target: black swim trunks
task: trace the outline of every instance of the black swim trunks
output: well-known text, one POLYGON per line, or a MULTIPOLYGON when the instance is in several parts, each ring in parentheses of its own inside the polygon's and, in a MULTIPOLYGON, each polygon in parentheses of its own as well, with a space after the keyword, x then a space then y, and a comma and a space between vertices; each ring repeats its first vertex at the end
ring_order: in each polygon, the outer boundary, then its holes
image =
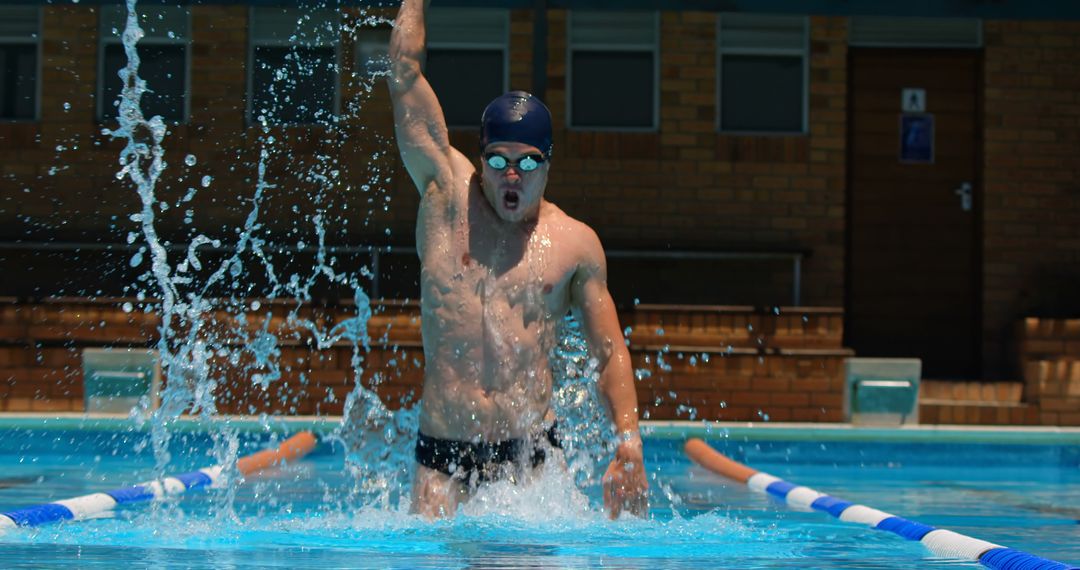
POLYGON ((468 482, 485 483, 505 478, 512 473, 511 467, 529 462, 534 469, 546 461, 546 447, 562 448, 557 436, 556 426, 554 423, 544 432, 537 433, 531 440, 531 455, 524 458, 526 442, 524 439, 514 439, 491 443, 475 443, 435 438, 419 433, 415 450, 415 459, 421 465, 468 482))

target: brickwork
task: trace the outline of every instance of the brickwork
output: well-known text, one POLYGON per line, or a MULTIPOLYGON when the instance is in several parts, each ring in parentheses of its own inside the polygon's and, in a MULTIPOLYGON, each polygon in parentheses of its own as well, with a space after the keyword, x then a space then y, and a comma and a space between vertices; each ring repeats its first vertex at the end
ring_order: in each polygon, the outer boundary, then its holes
POLYGON ((702 419, 736 421, 843 421, 843 359, 854 354, 842 347, 843 315, 839 309, 786 307, 764 312, 749 307, 669 306, 642 305, 624 315, 622 322, 630 324, 630 344, 635 370, 648 372, 638 383, 638 395, 644 416, 655 419, 702 419))
POLYGON ((1023 372, 1025 401, 1039 404, 1043 423, 1066 425, 1080 425, 1080 319, 1029 318, 1017 322, 1015 327, 1017 340, 1017 359, 1023 372))
POLYGON ((984 270, 984 368, 990 373, 1017 370, 1006 364, 1010 328, 1016 319, 1029 315, 1062 316, 1080 315, 1080 302, 1075 293, 1080 287, 1080 145, 1080 22, 1034 22, 986 21, 985 26, 985 110, 983 242, 984 270))
MULTIPOLYGON (((549 11, 547 99, 555 115, 557 160, 548 196, 574 216, 594 225, 609 247, 798 250, 814 252, 804 266, 804 302, 839 305, 843 297, 843 214, 846 47, 844 18, 812 18, 809 136, 733 137, 715 133, 716 94, 715 13, 662 13, 660 131, 649 134, 566 130, 566 11, 549 11)), ((186 241, 195 232, 226 239, 250 212, 262 148, 267 181, 275 185, 272 196, 261 205, 262 232, 281 240, 320 204, 332 214, 326 222, 337 243, 411 243, 418 197, 394 150, 391 109, 383 82, 355 74, 353 34, 344 34, 341 49, 341 121, 337 127, 277 127, 264 130, 246 121, 248 37, 246 6, 193 5, 189 122, 171 127, 165 143, 166 174, 156 191, 160 200, 180 206, 156 214, 160 233, 186 241), (337 181, 328 188, 316 179, 333 171, 337 181), (179 202, 191 187, 198 190, 190 203, 179 202), (183 165, 188 154, 196 156, 196 166, 183 165), (196 213, 193 223, 184 221, 188 209, 196 213), (209 188, 200 187, 203 176, 212 177, 209 188)), ((104 136, 96 120, 97 52, 97 8, 91 5, 46 7, 42 123, 0 125, 0 145, 17 152, 5 155, 1 184, 8 197, 29 188, 14 208, 3 210, 5 238, 119 242, 136 226, 127 216, 139 207, 136 195, 113 176, 121 143, 104 136)), ((533 11, 512 10, 510 86, 532 89, 533 11)), ((451 142, 468 153, 475 146, 476 130, 454 129, 451 142)), ((346 22, 391 12, 345 10, 346 22)), ((768 280, 790 284, 790 268, 779 266, 768 280)))
MULTIPOLYGON (((619 316, 627 328, 641 414, 646 419, 843 422, 843 361, 854 354, 842 346, 843 312, 833 308, 781 307, 778 311, 742 307, 641 305, 619 316)), ((215 337, 230 352, 210 358, 211 377, 219 382, 214 394, 218 413, 342 414, 347 396, 357 382, 353 357, 360 358, 361 378, 392 410, 421 396, 424 363, 418 305, 414 302, 378 302, 368 326, 371 350, 355 352, 348 342, 318 349, 308 328, 289 318, 291 314, 326 331, 356 313, 349 303, 333 307, 268 302, 246 316, 245 326, 223 311, 208 315, 202 337, 215 337), (264 328, 278 337, 280 377, 263 388, 253 379, 268 370, 255 364, 243 341, 264 328)), ((134 304, 134 310, 125 312, 122 300, 58 299, 34 305, 0 298, 0 411, 81 411, 83 407, 82 349, 89 347, 156 347, 159 322, 154 306, 134 304)), ((1077 347, 1073 320, 1028 320, 1019 325, 1029 336, 1022 345, 1029 371, 1027 383, 923 381, 920 394, 920 422, 929 424, 1080 425, 1080 355, 1067 352, 1077 347)))
MULTIPOLYGON (((88 347, 157 347, 160 321, 153 305, 126 313, 122 304, 134 300, 61 300, 40 304, 23 304, 10 300, 0 303, 0 411, 83 411, 82 349, 88 347)), ((217 354, 209 359, 210 376, 217 380, 216 401, 220 413, 254 414, 268 412, 291 414, 341 414, 347 394, 356 383, 351 345, 345 343, 318 350, 309 331, 288 319, 291 306, 271 304, 262 313, 249 315, 244 328, 232 316, 221 313, 209 314, 201 338, 217 336, 230 354, 217 354), (281 377, 263 389, 253 379, 267 370, 254 364, 250 350, 242 350, 244 334, 251 337, 264 326, 279 339, 281 377)), ((423 359, 416 305, 382 304, 369 324, 374 350, 360 352, 363 384, 374 387, 387 405, 395 409, 420 390, 423 359)), ((350 306, 329 310, 306 305, 295 315, 325 331, 352 315, 350 306)))
MULTIPOLYGON (((747 308, 690 308, 642 307, 621 319, 631 325, 631 350, 634 366, 642 376, 637 386, 643 416, 652 419, 709 419, 759 421, 841 421, 842 359, 851 353, 841 348, 842 318, 840 311, 791 308, 778 315, 747 308), (822 337, 818 340, 792 340, 804 336, 822 337), (667 344, 664 340, 680 340, 681 346, 667 344)), ((347 394, 356 383, 351 345, 315 348, 309 331, 287 319, 293 305, 271 304, 247 316, 246 326, 240 327, 234 317, 221 313, 209 314, 204 336, 218 335, 231 354, 217 354, 209 360, 211 376, 219 381, 215 395, 219 413, 341 414, 347 394), (265 327, 279 339, 281 377, 262 389, 252 378, 266 370, 253 364, 251 351, 241 350, 244 338, 265 327)), ((125 313, 122 300, 96 301, 69 299, 40 304, 0 303, 0 411, 79 411, 83 409, 81 348, 97 346, 156 346, 159 321, 153 305, 125 313)), ((420 396, 423 363, 418 306, 414 303, 379 303, 368 327, 372 350, 359 352, 365 385, 377 385, 377 392, 392 409, 420 396)), ((303 306, 296 315, 325 330, 353 315, 350 305, 333 308, 303 306)))
MULTIPOLYGON (((716 133, 716 14, 703 12, 662 12, 660 38, 660 131, 655 133, 595 131, 564 129, 556 130, 557 167, 553 167, 548 195, 572 215, 594 226, 608 247, 683 247, 711 249, 809 249, 814 253, 805 266, 804 302, 813 305, 840 305, 843 298, 844 193, 846 112, 846 18, 813 17, 811 23, 809 136, 729 136, 716 133)), ((567 65, 564 57, 549 58, 547 99, 557 125, 567 125, 567 65)), ((566 54, 567 11, 553 9, 549 14, 550 53, 566 54)), ((722 267, 703 270, 719 279, 730 279, 722 267)))
MULTIPOLYGON (((847 18, 810 17, 809 133, 801 136, 733 136, 716 133, 716 13, 696 11, 660 13, 660 129, 656 132, 585 131, 567 129, 567 11, 547 11, 546 99, 554 114, 556 151, 548 196, 568 212, 594 226, 608 248, 645 249, 667 248, 801 250, 813 252, 803 265, 803 304, 831 306, 844 305, 847 94, 847 18)), ((356 74, 354 34, 341 36, 340 119, 335 125, 262 128, 247 121, 248 5, 192 4, 190 121, 171 127, 165 142, 166 174, 157 189, 157 225, 163 237, 180 244, 201 233, 229 243, 250 212, 261 160, 271 187, 260 207, 261 236, 275 244, 314 243, 313 214, 321 208, 329 241, 338 244, 412 244, 418 198, 396 155, 389 99, 383 81, 356 74), (195 167, 183 164, 188 154, 198 158, 195 167), (190 203, 181 200, 193 188, 198 189, 190 203)), ((981 194, 983 373, 987 378, 1018 379, 1024 370, 1010 360, 1014 322, 1023 316, 1080 316, 1080 195, 1080 78, 1080 22, 986 21, 982 95, 981 194)), ((97 118, 97 96, 98 76, 98 6, 85 3, 43 6, 41 121, 0 124, 0 241, 33 240, 122 243, 137 226, 128 216, 140 208, 137 194, 114 177, 121 143, 106 137, 97 118)), ((4 256, 5 284, 24 296, 95 295, 97 280, 131 283, 122 262, 85 251, 65 257, 19 252, 4 256), (84 260, 77 279, 67 268, 75 256, 84 260)), ((672 269, 666 281, 750 282, 741 289, 788 291, 791 269, 780 265, 756 273, 721 263, 672 269)), ((533 9, 510 11, 511 88, 533 89, 533 9)), ((643 283, 657 277, 631 271, 625 291, 666 291, 665 286, 643 283)), ((392 17, 393 11, 342 10, 348 29, 369 16, 392 17)), ((468 154, 475 146, 475 129, 453 130, 451 142, 468 154)), ((355 255, 339 261, 355 270, 367 260, 355 255)), ((683 298, 660 298, 655 302, 688 302, 683 298)), ((702 302, 736 302, 722 297, 702 302)))
POLYGON ((1044 422, 1038 405, 1022 401, 1023 383, 1008 381, 990 382, 971 382, 922 380, 919 397, 920 423, 929 424, 996 425, 1037 425, 1043 423, 1055 426, 1057 422, 1044 422))

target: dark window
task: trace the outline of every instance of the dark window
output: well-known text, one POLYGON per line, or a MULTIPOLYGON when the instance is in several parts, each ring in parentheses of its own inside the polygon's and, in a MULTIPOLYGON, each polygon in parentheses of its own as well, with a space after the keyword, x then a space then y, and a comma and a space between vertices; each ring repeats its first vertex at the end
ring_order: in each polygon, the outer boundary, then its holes
MULTIPOLYGON (((136 46, 140 62, 138 71, 139 77, 146 81, 147 89, 139 102, 144 116, 148 118, 159 115, 167 122, 182 122, 186 120, 185 99, 187 90, 186 67, 187 46, 183 45, 163 45, 148 44, 136 46)), ((102 122, 116 121, 118 109, 117 105, 123 86, 118 73, 128 63, 123 44, 109 43, 104 46, 102 122)))
POLYGON ((257 121, 260 115, 265 115, 269 122, 275 124, 308 124, 328 121, 333 116, 337 70, 335 47, 254 46, 254 67, 252 71, 252 97, 251 118, 257 121))
POLYGON ((724 130, 739 131, 797 132, 803 131, 804 66, 802 57, 789 56, 738 55, 726 54, 721 57, 721 125, 724 130))
POLYGON ((482 111, 488 103, 504 92, 504 54, 503 50, 479 49, 433 49, 428 51, 425 74, 440 102, 448 125, 455 127, 479 127, 482 111))
POLYGON ((35 115, 37 72, 37 44, 0 44, 0 119, 33 119, 35 115))
POLYGON ((654 54, 650 52, 627 52, 575 51, 572 55, 572 125, 576 127, 627 127, 650 128, 654 126, 655 103, 654 68, 654 54))

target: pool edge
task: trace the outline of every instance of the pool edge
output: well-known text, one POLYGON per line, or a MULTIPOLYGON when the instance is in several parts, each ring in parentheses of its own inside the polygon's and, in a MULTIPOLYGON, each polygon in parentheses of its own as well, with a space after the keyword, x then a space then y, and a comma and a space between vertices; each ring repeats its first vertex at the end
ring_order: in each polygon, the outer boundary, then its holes
MULTIPOLYGON (((691 437, 710 439, 821 441, 925 442, 1080 445, 1080 428, 1047 426, 1010 426, 917 425, 890 427, 827 423, 642 421, 643 435, 657 439, 681 439, 691 437)), ((222 416, 206 419, 185 416, 171 422, 171 428, 176 431, 203 431, 211 427, 227 427, 242 432, 281 433, 308 430, 321 434, 332 433, 340 423, 342 416, 222 416)), ((43 413, 1 413, 0 429, 36 429, 93 431, 148 430, 150 422, 120 414, 43 413)))

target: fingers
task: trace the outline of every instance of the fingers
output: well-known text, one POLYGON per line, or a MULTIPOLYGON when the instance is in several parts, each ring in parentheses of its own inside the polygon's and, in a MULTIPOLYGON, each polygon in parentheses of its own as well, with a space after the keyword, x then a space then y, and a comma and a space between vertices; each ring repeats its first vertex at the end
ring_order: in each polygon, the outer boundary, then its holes
POLYGON ((617 480, 618 476, 615 470, 615 463, 612 463, 603 477, 602 480, 604 506, 609 515, 609 518, 613 520, 617 518, 621 511, 621 501, 619 495, 620 486, 617 480))
POLYGON ((644 471, 641 467, 627 472, 619 462, 613 462, 602 479, 604 503, 611 519, 616 519, 624 510, 640 517, 645 517, 648 511, 647 482, 644 471))

